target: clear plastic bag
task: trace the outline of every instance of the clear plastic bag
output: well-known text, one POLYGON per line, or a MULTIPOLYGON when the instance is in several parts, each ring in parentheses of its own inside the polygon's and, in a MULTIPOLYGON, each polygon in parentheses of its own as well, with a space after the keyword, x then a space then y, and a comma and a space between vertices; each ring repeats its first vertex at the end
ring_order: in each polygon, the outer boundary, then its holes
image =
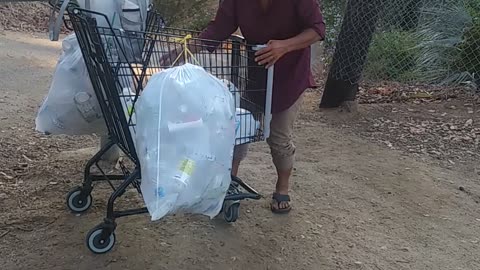
POLYGON ((168 214, 182 212, 205 215, 212 218, 219 213, 231 181, 231 169, 235 139, 235 109, 233 96, 222 81, 208 73, 203 68, 190 64, 168 69, 153 75, 139 98, 135 107, 137 125, 136 142, 137 153, 140 159, 142 179, 141 187, 143 196, 152 220, 157 220, 168 214))
POLYGON ((235 129, 236 133, 236 145, 250 143, 253 139, 258 133, 260 126, 260 122, 256 120, 251 112, 245 109, 241 108, 241 93, 237 87, 231 82, 225 79, 220 79, 227 87, 234 97, 234 101, 236 109, 235 119, 236 123, 235 129))
POLYGON ((74 34, 65 38, 62 44, 63 52, 58 61, 55 71, 50 89, 39 110, 35 120, 36 126, 36 130, 43 133, 55 135, 86 135, 95 133, 101 135, 106 133, 107 131, 103 116, 86 68, 78 42, 74 34))
POLYGON ((252 142, 254 138, 258 132, 260 127, 260 123, 254 119, 253 115, 250 111, 240 108, 236 108, 236 116, 235 114, 236 125, 235 129, 236 145, 238 145, 252 142))

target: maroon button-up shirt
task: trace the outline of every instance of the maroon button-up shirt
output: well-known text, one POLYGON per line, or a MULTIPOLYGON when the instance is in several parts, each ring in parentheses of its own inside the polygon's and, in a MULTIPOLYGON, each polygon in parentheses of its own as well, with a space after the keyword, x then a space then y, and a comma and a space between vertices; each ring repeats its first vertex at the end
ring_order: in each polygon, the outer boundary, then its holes
MULTIPOLYGON (((202 33, 199 37, 204 39, 222 41, 226 39, 239 28, 248 44, 265 44, 271 40, 282 40, 291 38, 310 28, 317 32, 323 40, 325 36, 325 24, 318 5, 317 0, 273 0, 271 5, 267 11, 262 10, 260 0, 224 0, 221 4, 215 18, 202 33)), ((310 66, 311 48, 307 48, 290 52, 276 62, 274 75, 272 113, 282 112, 290 107, 307 88, 315 86, 310 66)))

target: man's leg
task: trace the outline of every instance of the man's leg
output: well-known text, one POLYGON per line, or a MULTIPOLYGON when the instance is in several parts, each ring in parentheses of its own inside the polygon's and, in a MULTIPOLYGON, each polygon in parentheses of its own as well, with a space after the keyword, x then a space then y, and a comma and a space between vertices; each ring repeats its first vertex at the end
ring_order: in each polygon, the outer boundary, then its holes
POLYGON ((304 97, 302 96, 288 109, 282 112, 272 115, 271 127, 270 132, 270 136, 267 140, 271 150, 272 158, 274 164, 276 168, 278 177, 276 187, 271 206, 272 211, 281 213, 290 211, 289 196, 289 182, 295 159, 295 146, 293 143, 293 133, 294 123, 296 119, 304 97))
POLYGON ((242 161, 246 158, 248 151, 248 144, 245 144, 241 145, 236 145, 234 148, 234 152, 232 166, 232 175, 234 176, 238 176, 239 167, 241 162, 242 161))

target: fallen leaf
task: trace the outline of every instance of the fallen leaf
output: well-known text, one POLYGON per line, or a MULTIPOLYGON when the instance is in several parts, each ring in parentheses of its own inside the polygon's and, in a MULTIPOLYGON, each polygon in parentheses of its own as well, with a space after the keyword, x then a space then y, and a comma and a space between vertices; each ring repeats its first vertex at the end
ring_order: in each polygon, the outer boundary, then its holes
POLYGON ((468 127, 473 125, 473 119, 468 119, 465 123, 465 125, 463 126, 468 127))

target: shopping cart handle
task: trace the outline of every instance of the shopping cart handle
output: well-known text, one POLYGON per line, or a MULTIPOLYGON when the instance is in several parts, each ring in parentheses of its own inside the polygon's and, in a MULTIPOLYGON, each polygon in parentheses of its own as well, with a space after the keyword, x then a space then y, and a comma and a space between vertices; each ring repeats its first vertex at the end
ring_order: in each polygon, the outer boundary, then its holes
POLYGON ((233 41, 244 42, 245 40, 245 38, 243 36, 235 34, 234 34, 232 35, 231 36, 231 40, 233 41))
MULTIPOLYGON (((264 132, 263 136, 264 138, 265 139, 269 138, 270 134, 270 124, 272 116, 271 111, 272 104, 273 86, 274 66, 270 66, 268 69, 267 74, 267 78, 266 99, 265 104, 264 125, 264 132)), ((258 51, 267 47, 269 45, 265 44, 262 44, 258 45, 252 46, 252 50, 257 51, 258 51)))
POLYGON ((265 44, 261 45, 257 45, 252 47, 252 48, 254 51, 258 51, 262 49, 267 47, 267 45, 265 44))
POLYGON ((64 0, 63 2, 57 0, 55 3, 51 2, 52 8, 51 15, 50 13, 49 20, 49 39, 52 41, 58 41, 61 29, 61 26, 63 22, 63 17, 69 4, 70 4, 70 0, 64 0), (55 18, 55 12, 58 8, 59 15, 55 18))

